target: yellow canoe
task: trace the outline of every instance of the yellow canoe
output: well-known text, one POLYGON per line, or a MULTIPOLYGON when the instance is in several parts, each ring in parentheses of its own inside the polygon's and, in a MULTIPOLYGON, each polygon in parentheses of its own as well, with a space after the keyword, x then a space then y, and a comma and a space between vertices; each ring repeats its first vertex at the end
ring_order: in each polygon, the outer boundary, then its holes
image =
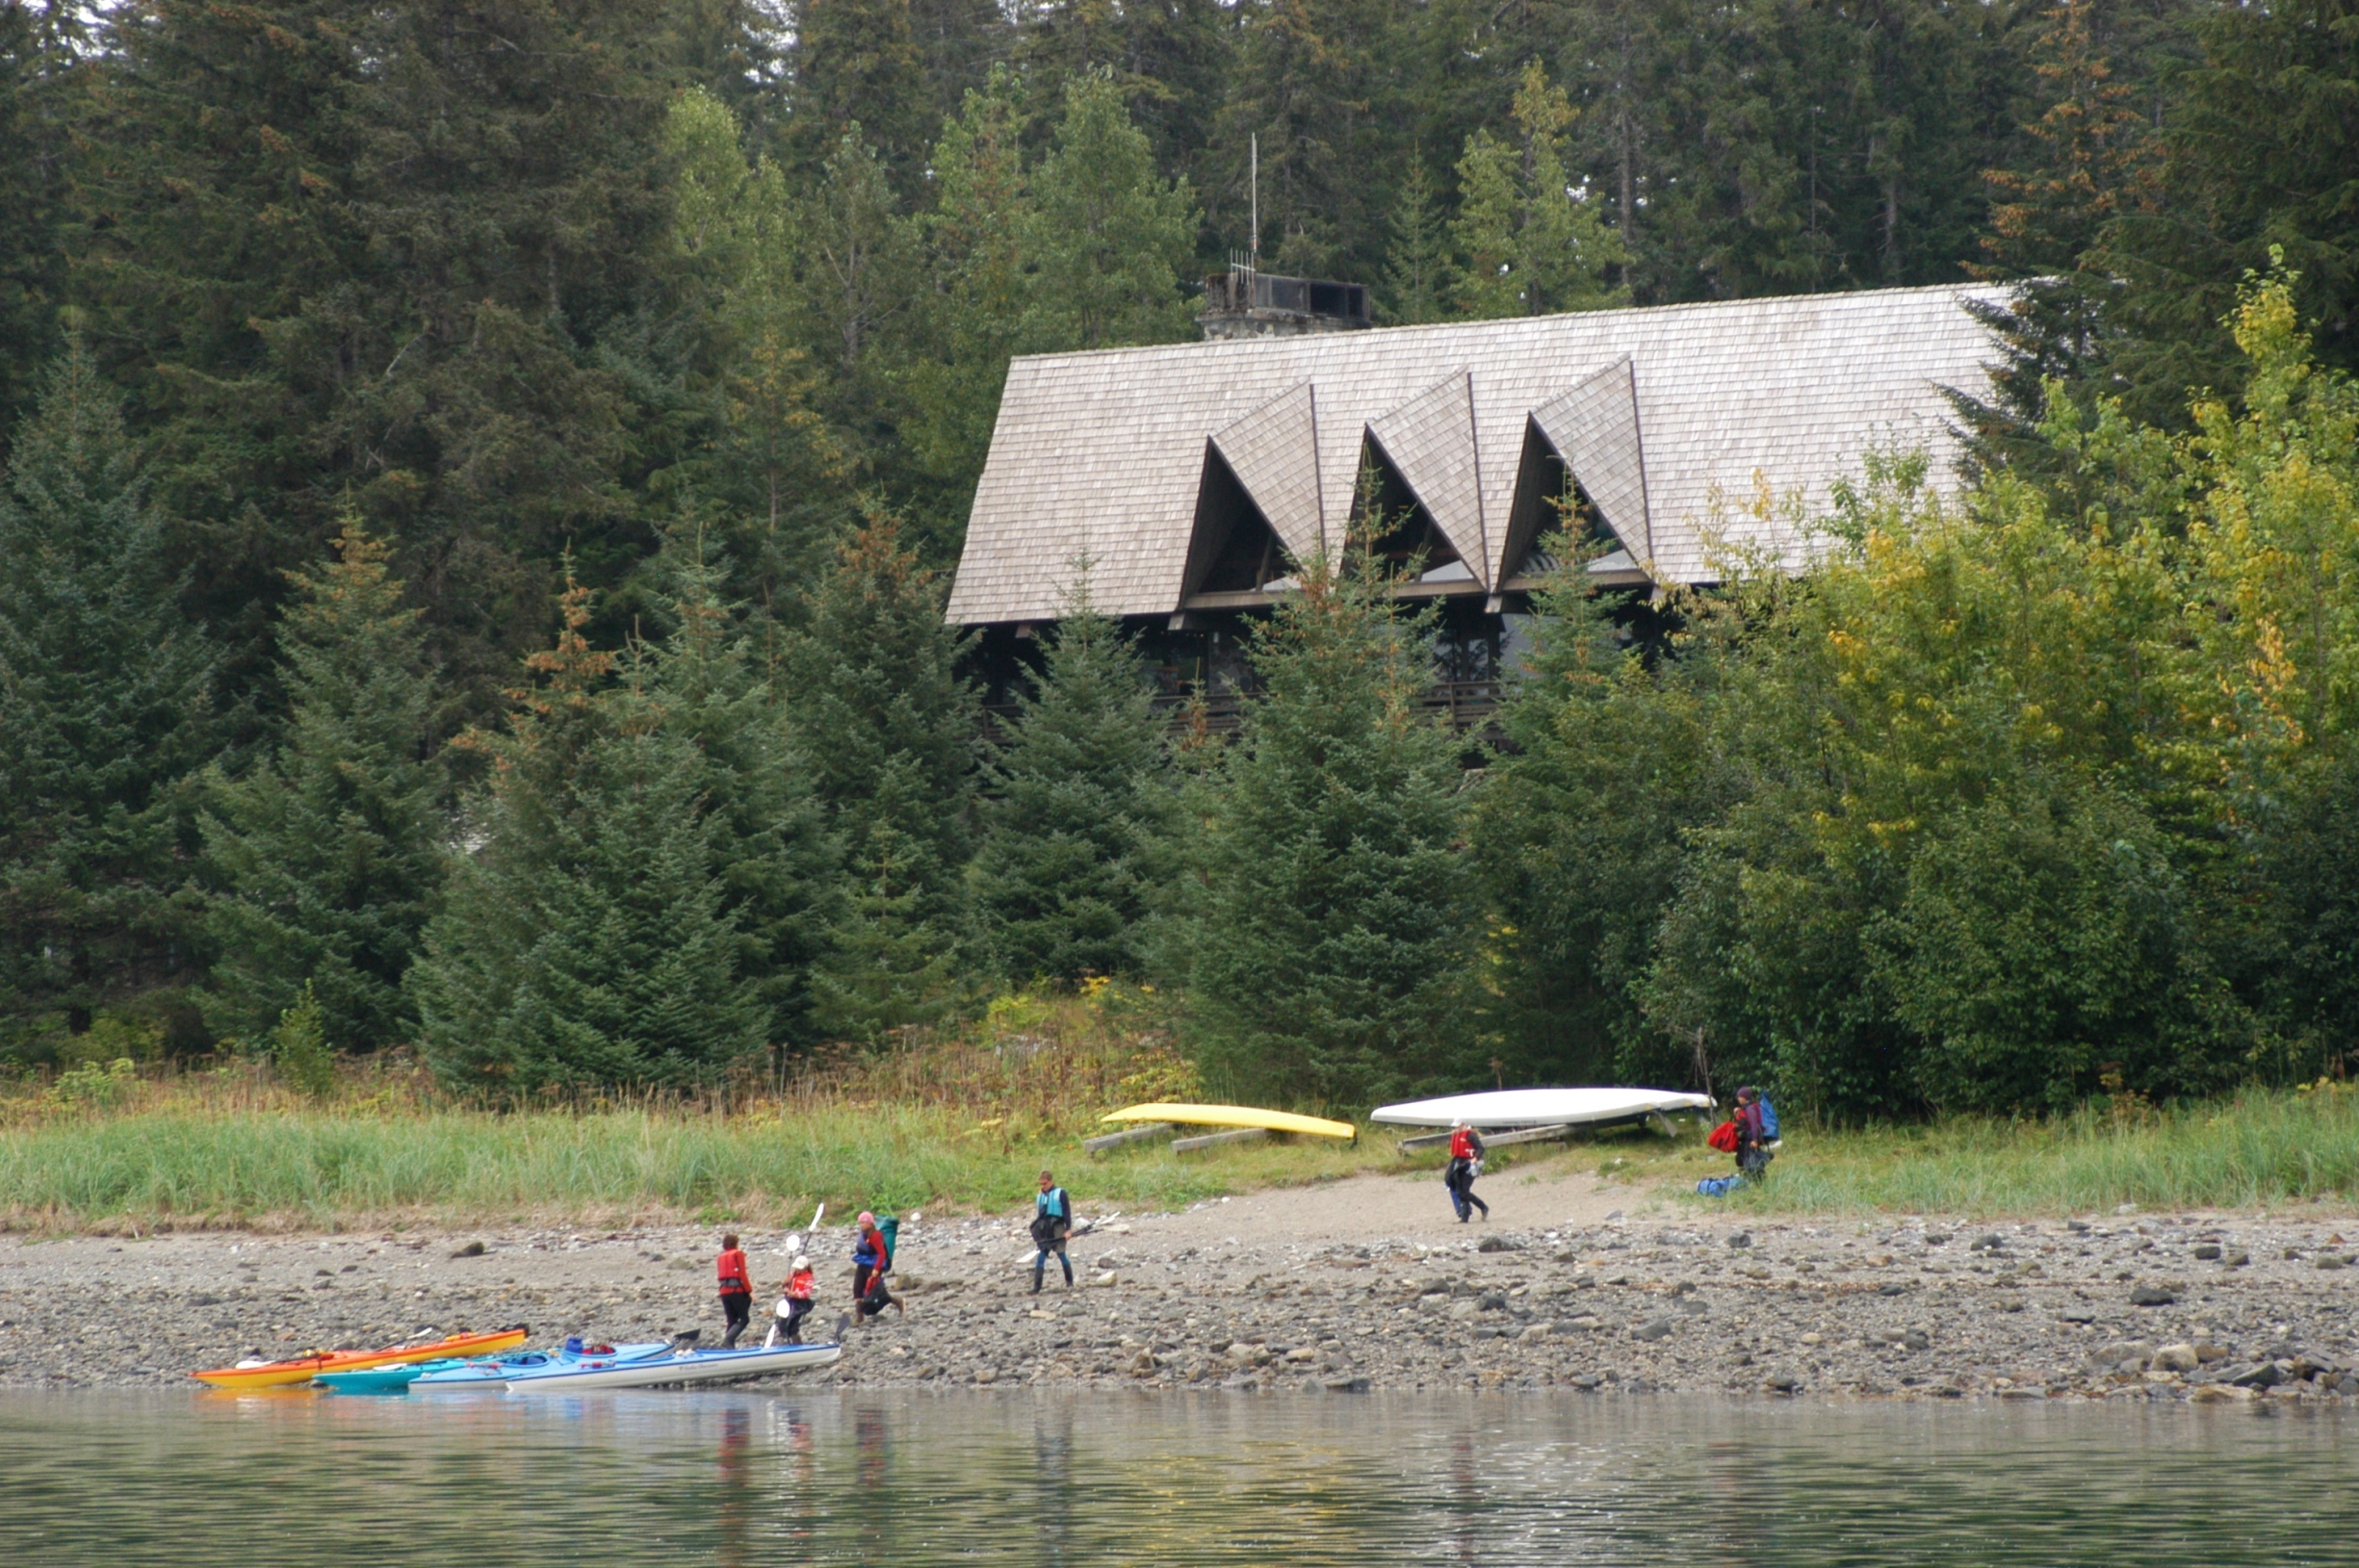
POLYGON ((1347 1140, 1356 1139, 1357 1129, 1349 1123, 1282 1112, 1241 1106, 1158 1102, 1128 1107, 1104 1116, 1102 1121, 1167 1121, 1191 1125, 1253 1128, 1347 1140))
POLYGON ((358 1371, 384 1366, 495 1353, 518 1348, 529 1338, 527 1328, 521 1325, 496 1331, 450 1336, 440 1341, 370 1351, 323 1351, 283 1361, 197 1372, 191 1375, 218 1389, 253 1389, 307 1383, 322 1372, 358 1371))

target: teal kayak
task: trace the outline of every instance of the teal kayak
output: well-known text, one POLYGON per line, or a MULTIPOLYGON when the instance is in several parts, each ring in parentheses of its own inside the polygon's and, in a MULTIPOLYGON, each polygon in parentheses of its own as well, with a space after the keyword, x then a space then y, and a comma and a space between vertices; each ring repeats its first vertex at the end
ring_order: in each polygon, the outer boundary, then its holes
POLYGON ((314 1384, 330 1392, 349 1394, 375 1393, 401 1393, 426 1370, 417 1363, 344 1372, 323 1373, 313 1379, 314 1384))

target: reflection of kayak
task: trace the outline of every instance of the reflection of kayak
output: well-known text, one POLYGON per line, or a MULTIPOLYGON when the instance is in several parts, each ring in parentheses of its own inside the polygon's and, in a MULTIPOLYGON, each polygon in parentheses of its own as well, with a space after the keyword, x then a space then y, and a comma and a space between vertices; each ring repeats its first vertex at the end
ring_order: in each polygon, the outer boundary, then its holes
POLYGON ((1713 1102, 1705 1095, 1652 1089, 1594 1087, 1527 1089, 1475 1092, 1385 1106, 1371 1113, 1372 1121, 1396 1125, 1448 1127, 1462 1120, 1476 1128, 1585 1124, 1640 1118, 1651 1112, 1710 1111, 1713 1102))
POLYGON ((673 1342, 658 1341, 608 1347, 594 1356, 576 1350, 541 1351, 517 1351, 492 1357, 429 1365, 413 1386, 422 1391, 454 1388, 498 1388, 509 1379, 577 1365, 585 1359, 635 1360, 669 1351, 673 1342))
POLYGON ((1121 1109, 1101 1118, 1106 1121, 1156 1121, 1199 1125, 1261 1129, 1341 1139, 1355 1139, 1357 1130, 1349 1123, 1282 1112, 1241 1106, 1156 1102, 1121 1109))
POLYGON ((491 1332, 450 1336, 441 1341, 369 1351, 323 1351, 293 1359, 197 1372, 190 1375, 219 1389, 252 1389, 300 1384, 327 1372, 354 1371, 393 1364, 418 1362, 506 1350, 523 1345, 529 1330, 520 1324, 491 1332))
POLYGON ((841 1359, 841 1346, 829 1343, 732 1350, 687 1350, 630 1361, 599 1357, 507 1379, 506 1385, 511 1394, 538 1394, 728 1381, 825 1367, 841 1359))
POLYGON ((401 1393, 419 1376, 427 1364, 395 1364, 364 1370, 322 1373, 313 1379, 314 1384, 333 1393, 346 1394, 401 1393))

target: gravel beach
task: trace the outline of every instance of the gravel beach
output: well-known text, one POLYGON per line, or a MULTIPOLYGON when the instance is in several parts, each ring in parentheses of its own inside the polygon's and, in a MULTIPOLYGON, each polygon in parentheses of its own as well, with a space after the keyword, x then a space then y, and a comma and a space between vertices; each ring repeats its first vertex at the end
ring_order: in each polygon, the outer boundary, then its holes
MULTIPOLYGON (((1368 1177, 1208 1202, 1177 1213, 1124 1215, 1093 1207, 1076 1167, 1076 1285, 1031 1294, 1024 1215, 903 1218, 898 1275, 908 1309, 853 1331, 829 1384, 1228 1388, 1342 1395, 1371 1390, 1539 1388, 1627 1394, 1656 1391, 1780 1397, 2333 1401, 2359 1394, 2359 1219, 2313 1205, 2271 1214, 2122 1214, 1999 1222, 1918 1217, 1739 1222, 1580 1174, 1506 1176, 1487 1188, 1491 1222, 1457 1225, 1432 1177, 1368 1177)), ((710 1286, 715 1229, 496 1229, 298 1236, 211 1233, 0 1239, 0 1384, 22 1387, 166 1386, 256 1350, 277 1354, 528 1322, 539 1345, 575 1330, 620 1341, 722 1327, 710 1286)), ((820 1336, 849 1305, 849 1229, 828 1225, 813 1241, 821 1272, 820 1336)), ((746 1233, 760 1286, 757 1339, 784 1269, 783 1233, 746 1233)))

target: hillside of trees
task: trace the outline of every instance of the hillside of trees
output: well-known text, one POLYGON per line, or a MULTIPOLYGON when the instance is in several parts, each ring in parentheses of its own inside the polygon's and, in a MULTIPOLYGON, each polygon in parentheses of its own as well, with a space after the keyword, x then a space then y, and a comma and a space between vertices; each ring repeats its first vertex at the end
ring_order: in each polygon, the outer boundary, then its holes
POLYGON ((272 1047, 294 1019, 345 1051, 413 1048, 452 1086, 501 1100, 560 1085, 683 1085, 969 1015, 1001 989, 1110 976, 1153 985, 1184 1049, 1235 1089, 1345 1105, 1419 1084, 1757 1075, 1834 1116, 2052 1108, 2099 1092, 2168 1095, 2339 1071, 2359 1035, 2359 528, 2350 372, 2359 368, 2359 9, 2158 0, 1978 5, 1283 0, 979 5, 942 0, 123 3, 0 0, 0 1061, 25 1066, 272 1047), (1960 412, 1978 461, 1968 495, 1931 496, 1904 453, 1823 519, 1829 564, 1806 582, 1745 581, 1672 605, 1677 635, 1642 658, 1610 637, 1610 609, 1566 586, 1484 766, 1415 719, 1429 628, 1392 612, 1365 571, 1318 567, 1255 648, 1266 685, 1233 745, 1167 733, 1116 627, 1075 605, 1019 714, 987 742, 963 641, 939 615, 1011 354, 1189 339, 1196 282, 1252 244, 1247 167, 1257 144, 1262 266, 1367 282, 1387 322, 1988 278, 2017 282, 1998 396, 1960 412))

